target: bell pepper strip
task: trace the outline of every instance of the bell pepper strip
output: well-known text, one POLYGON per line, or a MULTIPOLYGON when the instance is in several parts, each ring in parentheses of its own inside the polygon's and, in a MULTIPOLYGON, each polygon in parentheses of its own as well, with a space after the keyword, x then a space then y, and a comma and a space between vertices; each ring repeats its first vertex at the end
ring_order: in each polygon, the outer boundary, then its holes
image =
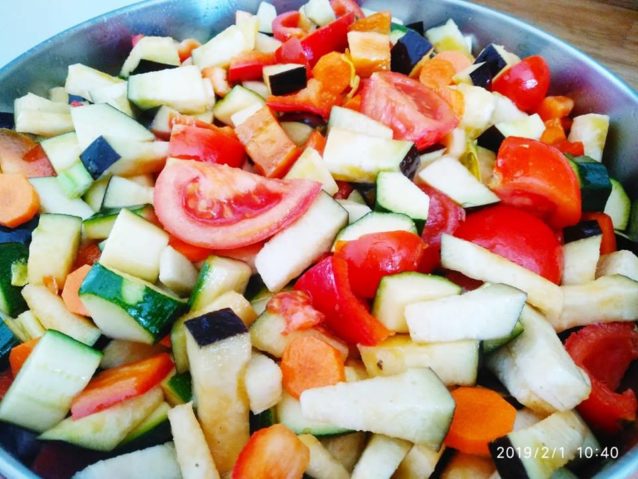
POLYGON ((256 169, 268 177, 282 177, 300 154, 299 149, 286 134, 268 107, 264 106, 238 126, 235 131, 255 164, 256 169))
POLYGON ((273 20, 272 29, 274 37, 278 40, 284 42, 290 38, 300 38, 304 37, 306 33, 300 26, 300 19, 301 15, 299 11, 293 10, 280 14, 273 20))
POLYGON ((338 190, 334 197, 336 199, 347 199, 354 189, 353 185, 347 181, 337 180, 336 182, 338 186, 338 190))
POLYGON ((178 46, 178 54, 181 62, 183 62, 189 58, 190 58, 193 50, 201 46, 201 43, 197 40, 193 38, 187 38, 180 42, 178 46))
POLYGON ((373 298, 376 293, 378 285, 383 277, 388 275, 417 270, 421 261, 426 246, 420 237, 413 233, 405 231, 386 232, 366 234, 355 240, 337 244, 337 256, 344 258, 347 262, 350 285, 355 295, 366 298, 373 298))
POLYGON ((556 148, 531 139, 514 137, 507 137, 500 146, 498 153, 490 186, 505 204, 520 207, 546 220, 550 225, 558 229, 578 223, 581 215, 581 193, 578 179, 567 158, 556 148))
POLYGON ((543 143, 550 145, 555 145, 560 143, 566 140, 567 138, 560 118, 554 118, 545 121, 545 129, 541 136, 540 141, 543 143))
POLYGON ((316 130, 313 131, 306 142, 304 149, 309 148, 314 149, 322 155, 325 148, 326 142, 326 137, 316 130))
POLYGON ((635 421, 638 404, 634 391, 628 389, 621 393, 616 392, 631 362, 638 359, 638 333, 635 328, 635 323, 602 323, 589 325, 570 335, 565 344, 566 349, 576 364, 584 369, 590 377, 592 388, 589 397, 577 407, 584 420, 595 430, 609 434, 617 432, 622 428, 624 421, 635 421))
POLYGON ((345 341, 351 344, 375 345, 390 336, 391 332, 369 313, 367 305, 352 292, 348 273, 348 264, 346 260, 337 256, 328 256, 304 273, 295 285, 295 289, 307 292, 312 299, 313 307, 325 314, 325 324, 332 332, 345 341))
POLYGON ((392 17, 391 12, 385 11, 383 12, 377 12, 367 17, 357 19, 349 28, 350 31, 373 32, 383 34, 389 34, 391 30, 391 21, 392 17))
POLYGON ((68 274, 66 278, 61 296, 65 305, 70 312, 84 316, 91 316, 90 314, 80 299, 78 292, 84 279, 91 269, 90 265, 84 265, 68 274))
POLYGON ((439 267, 440 263, 441 243, 441 236, 444 234, 453 234, 459 226, 465 219, 465 210, 446 195, 434 188, 428 185, 420 185, 420 188, 428 195, 430 199, 428 215, 428 219, 421 236, 427 247, 424 252, 418 271, 425 273, 430 273, 439 267))
POLYGON ((334 21, 313 31, 304 38, 301 41, 305 54, 308 59, 310 66, 314 66, 318 62, 320 58, 331 52, 344 52, 348 44, 347 36, 349 27, 354 21, 355 17, 354 13, 347 13, 334 21))
POLYGON ((41 146, 28 136, 8 129, 0 129, 0 170, 4 173, 18 173, 23 174, 28 177, 55 176, 55 172, 49 160, 41 146))
POLYGON ((231 83, 255 80, 261 80, 263 76, 263 70, 264 66, 271 65, 276 62, 275 54, 255 51, 249 51, 241 54, 231 60, 228 72, 228 79, 231 83))
POLYGON ((172 235, 169 235, 169 245, 183 255, 190 261, 196 263, 204 260, 210 256, 215 253, 212 250, 189 244, 176 237, 172 235))
POLYGON ((349 52, 356 70, 357 74, 364 78, 366 78, 376 71, 385 71, 390 70, 391 56, 389 35, 375 32, 352 31, 348 33, 348 40, 349 52))
POLYGON ((562 140, 551 146, 553 146, 564 154, 569 154, 575 156, 583 156, 585 153, 584 149, 584 145, 581 141, 571 142, 567 140, 562 140))
POLYGON ((617 242, 612 220, 607 214, 600 212, 588 212, 582 214, 582 221, 593 220, 597 221, 602 233, 602 239, 600 249, 601 256, 602 255, 611 253, 617 250, 617 242))
POLYGON ((226 164, 235 167, 241 167, 246 159, 246 150, 231 128, 208 125, 206 128, 177 124, 172 127, 169 145, 169 156, 174 158, 191 159, 208 163, 226 164))
POLYGON ((11 372, 14 378, 16 377, 19 371, 28 358, 31 353, 37 344, 38 344, 39 338, 35 338, 20 344, 12 348, 9 355, 9 363, 11 372))
POLYGON ((261 429, 254 433, 239 455, 232 471, 231 479, 251 479, 260 478, 283 479, 301 479, 310 461, 310 454, 308 449, 296 435, 285 426, 281 424, 276 424, 267 428, 261 429))
POLYGON ((203 78, 210 80, 211 84, 216 95, 222 97, 226 96, 230 92, 231 88, 228 80, 228 76, 227 71, 224 67, 215 66, 213 67, 208 67, 202 70, 202 74, 203 78))
POLYGON ((331 6, 337 17, 341 17, 348 14, 353 14, 355 19, 361 19, 365 17, 365 15, 363 11, 359 5, 356 0, 330 0, 331 6))
POLYGON ((13 376, 10 368, 0 372, 0 400, 5 396, 11 385, 13 381, 13 376))
POLYGON ((326 89, 323 83, 312 77, 308 82, 306 87, 294 94, 278 96, 270 96, 267 100, 267 105, 274 110, 278 112, 306 112, 315 114, 327 119, 333 106, 338 105, 341 99, 340 95, 326 89))
POLYGON ((537 111, 537 112, 543 121, 547 121, 553 119, 561 119, 569 116, 574 107, 574 100, 566 96, 548 96, 543 99, 537 111))
POLYGON ((514 423, 516 416, 516 409, 495 391, 481 387, 460 387, 450 392, 456 405, 451 425, 445 440, 446 445, 456 449, 463 453, 484 456, 490 456, 488 444, 492 441, 509 433, 513 430, 514 423), (477 421, 480 416, 481 420, 477 421))
POLYGON ((103 410, 127 399, 141 395, 160 384, 165 377, 173 370, 174 364, 168 353, 163 353, 153 357, 101 372, 94 377, 80 394, 74 398, 71 408, 72 419, 78 419, 103 410))
POLYGON ((339 351, 324 341, 314 336, 296 336, 286 347, 283 353, 280 366, 282 373, 282 384, 285 391, 292 396, 298 399, 303 392, 308 389, 332 385, 345 381, 344 359, 339 351))
POLYGON ((284 291, 276 294, 270 299, 266 306, 266 310, 270 313, 280 315, 285 319, 286 325, 284 330, 284 334, 288 334, 295 331, 309 329, 323 322, 325 316, 313 307, 310 296, 303 291, 284 291))

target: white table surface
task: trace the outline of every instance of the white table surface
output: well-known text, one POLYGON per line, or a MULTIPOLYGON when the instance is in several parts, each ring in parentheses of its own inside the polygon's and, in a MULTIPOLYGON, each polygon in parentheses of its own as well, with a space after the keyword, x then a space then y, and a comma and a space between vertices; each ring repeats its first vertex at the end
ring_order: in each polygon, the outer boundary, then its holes
POLYGON ((2 12, 0 16, 0 68, 24 52, 55 34, 84 21, 112 10, 138 2, 140 0, 0 0, 0 5, 2 12))

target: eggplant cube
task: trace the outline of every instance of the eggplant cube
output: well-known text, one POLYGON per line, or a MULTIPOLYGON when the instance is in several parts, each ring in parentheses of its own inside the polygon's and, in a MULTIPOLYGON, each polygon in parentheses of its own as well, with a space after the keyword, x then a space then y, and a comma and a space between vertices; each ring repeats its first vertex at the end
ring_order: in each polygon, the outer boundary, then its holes
POLYGON ((103 136, 99 136, 81 153, 80 158, 86 169, 89 172, 93 179, 97 179, 113 164, 120 159, 120 155, 114 149, 103 136))
POLYGON ((218 342, 236 335, 246 333, 247 329, 242 320, 229 308, 225 308, 220 310, 205 314, 194 319, 186 321, 185 325, 188 330, 198 345, 202 347, 218 342))
POLYGON ((474 64, 484 63, 487 67, 488 71, 493 79, 501 70, 507 66, 507 62, 503 55, 494 44, 489 44, 481 51, 475 60, 474 64))
POLYGON ((300 64, 276 64, 278 65, 266 66, 263 70, 264 82, 269 86, 270 92, 274 95, 283 95, 297 91, 306 87, 307 81, 307 75, 305 66, 300 64))
POLYGON ((413 69, 427 54, 431 52, 433 48, 431 43, 425 38, 415 31, 408 29, 406 33, 402 36, 392 48, 391 53, 391 70, 395 72, 406 74, 410 74, 413 69))
POLYGON ((179 65, 168 64, 145 59, 141 59, 138 64, 136 68, 129 75, 135 75, 174 68, 175 68, 179 65))

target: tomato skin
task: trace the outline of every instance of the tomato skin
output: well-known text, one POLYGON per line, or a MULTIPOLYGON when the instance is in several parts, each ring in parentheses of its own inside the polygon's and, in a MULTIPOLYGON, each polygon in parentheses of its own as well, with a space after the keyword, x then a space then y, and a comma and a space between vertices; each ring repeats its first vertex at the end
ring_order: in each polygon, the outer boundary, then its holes
POLYGON ((520 209, 504 205, 497 205, 488 207, 468 215, 464 223, 460 225, 454 234, 455 236, 477 244, 505 258, 538 274, 555 283, 559 284, 561 279, 563 262, 562 247, 552 229, 541 220, 527 212, 520 209))
POLYGON ((302 38, 305 33, 303 29, 299 27, 300 15, 300 11, 289 11, 279 15, 273 20, 272 27, 274 37, 278 40, 284 42, 290 38, 302 38))
POLYGON ((320 183, 307 180, 278 180, 265 178, 251 173, 224 165, 210 164, 189 160, 170 159, 157 179, 154 192, 154 207, 159 220, 166 231, 186 243, 206 249, 227 250, 252 245, 268 238, 299 218, 310 206, 321 190, 320 183))
POLYGON ((169 156, 177 158, 190 159, 210 163, 224 164, 234 167, 241 167, 246 159, 246 153, 244 147, 232 130, 211 126, 211 128, 203 128, 195 126, 173 125, 169 145, 169 156))
POLYGON ((28 177, 57 176, 46 154, 40 145, 34 141, 29 136, 7 129, 0 129, 0 170, 5 173, 16 173, 23 174, 28 177))
POLYGON ((538 109, 546 95, 550 84, 550 68, 541 56, 535 55, 526 58, 506 70, 492 82, 492 90, 502 94, 514 102, 519 109, 529 113, 536 111, 538 109))
POLYGON ((386 339, 391 333, 375 318, 370 314, 366 305, 352 292, 348 275, 348 264, 346 260, 337 256, 328 256, 304 273, 295 285, 295 289, 307 292, 312 299, 313 307, 325 315, 325 325, 339 337, 349 343, 354 344, 374 345, 386 339))
POLYGON ((611 253, 617 250, 617 245, 615 231, 613 226, 613 222, 610 216, 601 212, 588 212, 583 214, 582 219, 583 221, 590 220, 596 220, 602 232, 602 239, 600 249, 601 256, 602 255, 611 253))
POLYGON ((570 335, 565 344, 566 349, 576 364, 586 370, 592 382, 591 395, 576 408, 592 428, 609 434, 620 431, 623 421, 635 421, 638 404, 634 391, 628 389, 622 393, 615 392, 631 362, 638 359, 638 333, 633 322, 625 323, 616 322, 589 325, 570 335))
POLYGON ((232 471, 232 479, 253 479, 257 478, 280 479, 301 479, 310 461, 309 449, 299 440, 295 434, 282 424, 276 424, 267 428, 256 431, 242 450, 232 471))
POLYGON ((295 63, 304 65, 309 69, 310 63, 300 39, 295 37, 291 37, 283 43, 275 52, 275 56, 277 63, 295 63))
POLYGON ((417 81, 399 73, 391 72, 375 72, 364 84, 362 88, 361 112, 393 129, 395 138, 415 142, 417 148, 421 150, 433 145, 442 140, 444 136, 457 126, 459 120, 447 102, 432 90, 417 81))
POLYGON ((445 233, 450 234, 454 233, 459 226, 465 219, 465 210, 446 195, 434 188, 428 185, 420 185, 420 187, 430 198, 428 217, 427 221, 421 236, 427 247, 424 252, 419 269, 422 273, 430 273, 440 266, 440 250, 441 236, 445 233))
POLYGON ((565 154, 570 154, 574 156, 584 156, 584 145, 581 141, 572 142, 564 140, 552 145, 560 151, 565 154))
POLYGON ((379 283, 384 276, 410 271, 417 271, 426 247, 419 235, 405 231, 388 232, 367 234, 357 239, 337 246, 337 256, 344 258, 348 263, 348 270, 350 285, 355 295, 365 298, 373 298, 376 293, 379 283))
POLYGON ((366 17, 363 11, 359 5, 356 0, 331 0, 330 2, 331 6, 337 17, 343 16, 349 13, 352 13, 356 19, 360 19, 366 17))
POLYGON ((91 380, 87 386, 72 402, 71 411, 73 419, 78 419, 106 409, 122 401, 145 393, 160 383, 171 371, 175 367, 169 353, 163 353, 153 357, 101 372, 91 380))
POLYGON ((578 178, 563 154, 555 148, 535 140, 515 137, 507 137, 499 148, 494 169, 494 175, 490 186, 505 204, 520 207, 546 220, 551 227, 560 228, 578 223, 581 215, 581 195, 578 178))
POLYGON ((213 250, 192 245, 188 243, 183 241, 175 236, 169 234, 169 245, 182 254, 190 261, 196 263, 204 260, 213 254, 213 250))
POLYGON ((323 322, 324 318, 324 314, 312 307, 310 296, 303 291, 296 290, 292 291, 285 291, 275 294, 269 301, 266 306, 267 311, 273 314, 281 315, 286 321, 286 326, 284 330, 284 334, 299 330, 309 329, 323 322))

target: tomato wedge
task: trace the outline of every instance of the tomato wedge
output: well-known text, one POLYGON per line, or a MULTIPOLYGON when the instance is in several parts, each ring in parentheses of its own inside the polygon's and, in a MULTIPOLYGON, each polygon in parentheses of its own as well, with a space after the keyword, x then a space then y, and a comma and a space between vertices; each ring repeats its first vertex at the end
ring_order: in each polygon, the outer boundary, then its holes
POLYGON ((266 308, 269 313, 280 315, 285 319, 286 323, 284 334, 296 331, 309 329, 323 322, 324 316, 321 312, 315 309, 312 305, 310 296, 303 291, 294 290, 296 291, 283 291, 276 294, 271 298, 267 304, 266 308))
POLYGON ((387 232, 367 234, 357 239, 338 246, 337 255, 345 259, 348 263, 349 280, 353 291, 356 295, 366 298, 373 298, 375 294, 380 281, 385 276, 418 269, 426 246, 418 235, 405 231, 392 231, 387 232))
POLYGON ((360 19, 366 17, 363 11, 359 5, 356 0, 331 0, 330 3, 334 12, 337 17, 340 17, 350 13, 352 13, 356 19, 360 19))
POLYGON ((628 389, 621 393, 616 392, 631 362, 638 359, 638 334, 633 323, 620 323, 616 322, 589 325, 570 335, 565 343, 565 347, 575 363, 586 370, 591 380, 592 388, 590 396, 578 406, 578 410, 583 417, 594 429, 608 433, 614 433, 621 429, 623 421, 635 421, 638 408, 638 403, 634 391, 628 389))
POLYGON ((207 164, 195 161, 170 159, 156 180, 154 196, 154 207, 160 222, 170 234, 191 245, 218 250, 234 249, 254 244, 271 236, 299 218, 309 207, 322 188, 319 183, 307 180, 284 180, 270 179, 225 165, 207 164))
POLYGON ((435 92, 421 83, 402 74, 393 72, 376 72, 364 84, 362 92, 361 112, 392 128, 396 138, 406 140, 413 141, 418 149, 422 150, 437 143, 458 124, 458 119, 449 104, 435 92))
POLYGON ((104 371, 95 376, 84 390, 73 400, 71 410, 73 419, 78 419, 103 410, 125 400, 145 393, 160 383, 170 372, 175 366, 168 352, 147 359, 104 371))
POLYGON ((299 440, 295 434, 282 424, 276 424, 267 428, 255 432, 242 450, 232 471, 232 479, 254 479, 258 478, 271 479, 301 479, 310 461, 309 449, 299 440))
POLYGON ((496 205, 470 214, 453 235, 479 245, 556 283, 560 283, 563 262, 562 247, 552 229, 541 220, 529 213, 520 209, 504 205, 496 205))
POLYGON ((342 339, 352 344, 374 345, 387 338, 391 333, 375 318, 369 312, 366 304, 352 292, 348 272, 348 262, 344 259, 337 256, 330 256, 325 258, 303 274, 296 284, 295 289, 307 292, 312 299, 313 307, 325 315, 325 325, 342 339))
POLYGON ((205 128, 194 126, 175 124, 172 129, 169 145, 169 156, 177 158, 190 159, 211 163, 225 164, 235 167, 241 167, 246 159, 246 150, 231 128, 221 128, 211 125, 205 128))
POLYGON ((28 136, 8 129, 0 129, 0 171, 7 173, 19 173, 29 177, 55 176, 55 172, 49 160, 41 146, 28 136))
POLYGON ((581 196, 578 178, 564 155, 555 148, 532 139, 513 137, 507 137, 500 146, 497 156, 491 187, 505 204, 520 207, 544 219, 554 228, 560 228, 577 224, 581 216, 581 196))
POLYGON ((541 56, 535 55, 526 58, 506 70, 493 81, 492 86, 492 90, 502 94, 512 100, 519 109, 530 113, 536 111, 542 103, 549 88, 550 82, 550 68, 541 56))

